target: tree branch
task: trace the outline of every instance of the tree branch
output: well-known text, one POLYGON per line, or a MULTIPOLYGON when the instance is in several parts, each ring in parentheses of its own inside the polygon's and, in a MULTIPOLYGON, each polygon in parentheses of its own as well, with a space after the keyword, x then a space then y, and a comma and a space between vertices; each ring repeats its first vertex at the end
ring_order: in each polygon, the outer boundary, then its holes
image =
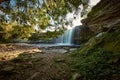
POLYGON ((5 1, 9 1, 7 0, 0 0, 0 4, 1 3, 5 1))

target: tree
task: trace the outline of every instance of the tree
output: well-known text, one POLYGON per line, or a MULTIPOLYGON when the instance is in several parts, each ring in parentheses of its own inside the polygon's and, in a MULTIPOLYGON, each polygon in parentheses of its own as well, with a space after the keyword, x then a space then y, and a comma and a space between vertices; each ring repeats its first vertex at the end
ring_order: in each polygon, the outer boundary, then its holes
MULTIPOLYGON (((84 8, 83 13, 88 6, 88 4, 89 0, 0 0, 0 24, 4 24, 5 23, 10 24, 12 23, 12 26, 16 26, 16 25, 19 26, 18 28, 21 26, 25 26, 24 27, 28 26, 35 27, 33 26, 38 25, 38 30, 45 29, 49 27, 54 26, 56 30, 58 29, 62 30, 65 29, 60 27, 63 26, 64 26, 66 22, 67 24, 67 22, 65 18, 65 17, 68 12, 72 12, 73 10, 77 10, 80 4, 83 4, 84 8), (51 21, 54 21, 54 23, 51 23, 51 21), (15 25, 14 25, 13 23, 15 23, 15 25)), ((22 27, 21 28, 21 29, 25 30, 27 30, 22 27)), ((12 34, 16 33, 11 30, 14 33, 12 34)), ((32 31, 29 32, 32 33, 32 31)), ((33 29, 32 27, 31 29, 33 29)))

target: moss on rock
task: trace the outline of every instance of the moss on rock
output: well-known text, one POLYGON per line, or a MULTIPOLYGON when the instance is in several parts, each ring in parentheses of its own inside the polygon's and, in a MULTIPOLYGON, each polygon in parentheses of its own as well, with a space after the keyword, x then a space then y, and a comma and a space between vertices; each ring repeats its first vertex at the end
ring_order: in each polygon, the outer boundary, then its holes
POLYGON ((118 75, 117 78, 120 76, 120 63, 119 65, 120 57, 120 30, 119 28, 115 31, 111 32, 107 32, 103 34, 100 36, 96 36, 92 37, 89 41, 81 46, 80 49, 79 49, 72 54, 71 54, 73 58, 73 54, 74 56, 72 64, 72 67, 76 69, 77 69, 77 70, 80 74, 80 75, 88 80, 88 79, 93 80, 93 79, 97 80, 98 79, 107 79, 107 80, 115 78, 112 76, 117 75, 118 75))

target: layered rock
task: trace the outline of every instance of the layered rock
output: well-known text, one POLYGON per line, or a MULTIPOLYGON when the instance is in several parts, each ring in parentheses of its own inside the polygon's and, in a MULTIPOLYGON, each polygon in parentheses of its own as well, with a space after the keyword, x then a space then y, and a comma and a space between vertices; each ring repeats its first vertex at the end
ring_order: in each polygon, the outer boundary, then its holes
POLYGON ((93 33, 88 27, 80 25, 78 26, 76 26, 73 31, 72 43, 76 44, 80 44, 86 42, 92 35, 93 37, 93 33))
POLYGON ((88 14, 88 18, 87 18, 83 20, 82 21, 83 25, 87 26, 93 31, 96 33, 98 33, 102 31, 106 31, 110 29, 110 28, 113 29, 117 29, 115 28, 119 27, 120 23, 120 0, 101 0, 97 5, 93 7, 92 11, 88 14))

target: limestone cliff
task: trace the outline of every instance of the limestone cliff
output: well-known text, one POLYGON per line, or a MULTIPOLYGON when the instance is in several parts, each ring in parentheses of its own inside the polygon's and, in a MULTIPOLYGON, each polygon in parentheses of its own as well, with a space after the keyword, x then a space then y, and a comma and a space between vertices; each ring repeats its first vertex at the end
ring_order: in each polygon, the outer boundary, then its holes
POLYGON ((93 7, 92 11, 88 14, 88 18, 87 18, 83 20, 82 21, 83 25, 85 25, 89 27, 90 29, 96 33, 98 33, 102 31, 105 31, 111 28, 114 29, 116 29, 117 25, 119 28, 120 24, 120 0, 101 0, 97 5, 93 7))

